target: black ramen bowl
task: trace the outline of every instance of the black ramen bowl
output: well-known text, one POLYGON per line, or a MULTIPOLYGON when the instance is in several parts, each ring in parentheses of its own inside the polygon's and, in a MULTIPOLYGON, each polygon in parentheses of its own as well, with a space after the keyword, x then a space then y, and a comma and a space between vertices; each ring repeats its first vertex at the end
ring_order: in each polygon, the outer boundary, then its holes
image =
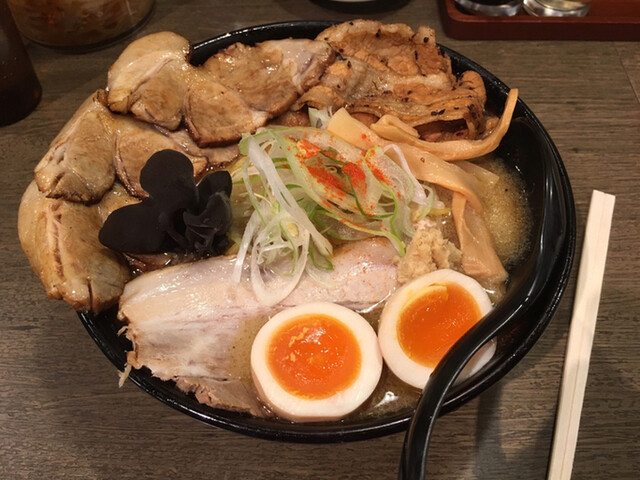
MULTIPOLYGON (((478 373, 450 390, 440 412, 450 412, 470 400, 502 377, 530 350, 552 318, 567 284, 574 255, 576 231, 574 204, 570 184, 559 154, 548 134, 533 113, 522 101, 518 100, 511 126, 496 152, 522 176, 533 215, 532 243, 526 258, 510 271, 510 285, 505 297, 497 308, 508 319, 497 336, 497 350, 492 360, 478 373)), ((197 401, 194 396, 182 392, 172 383, 153 377, 148 369, 132 370, 128 378, 145 391, 171 407, 209 424, 243 434, 275 440, 316 443, 362 440, 402 431, 410 424, 413 408, 370 418, 358 418, 316 423, 293 423, 279 418, 257 418, 247 414, 212 408, 197 401)), ((320 21, 302 21, 271 24, 243 29, 219 36, 195 46, 191 63, 199 64, 218 51, 236 42, 251 44, 266 40, 292 37, 313 38, 332 23, 320 21)), ((114 309, 97 315, 87 312, 79 315, 88 332, 104 353, 118 369, 123 370, 126 362, 126 352, 132 348, 129 341, 117 332, 122 328, 114 309)), ((498 113, 502 111, 509 89, 504 83, 480 66, 450 49, 440 47, 451 59, 454 72, 458 74, 467 70, 475 70, 483 77, 487 91, 487 110, 498 113)))

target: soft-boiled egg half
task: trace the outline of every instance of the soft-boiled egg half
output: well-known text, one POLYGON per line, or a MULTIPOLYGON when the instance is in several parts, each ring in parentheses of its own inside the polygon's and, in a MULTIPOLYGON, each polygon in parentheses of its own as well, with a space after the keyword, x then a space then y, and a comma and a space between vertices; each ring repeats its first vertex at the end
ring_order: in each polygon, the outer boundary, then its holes
MULTIPOLYGON (((443 268, 424 275, 408 283, 399 289, 388 299, 381 315, 378 331, 379 343, 385 363, 396 376, 406 383, 420 389, 424 387, 434 369, 449 349, 476 323, 491 310, 492 304, 483 287, 474 279, 456 271, 443 268)), ((495 342, 489 342, 475 354, 458 377, 459 382, 477 371, 495 354, 495 342)))
POLYGON ((317 421, 341 418, 359 407, 373 392, 380 378, 383 363, 376 334, 371 325, 359 314, 345 307, 327 302, 315 302, 286 309, 273 316, 260 330, 254 340, 251 352, 251 369, 254 382, 262 401, 279 416, 297 421, 317 421))

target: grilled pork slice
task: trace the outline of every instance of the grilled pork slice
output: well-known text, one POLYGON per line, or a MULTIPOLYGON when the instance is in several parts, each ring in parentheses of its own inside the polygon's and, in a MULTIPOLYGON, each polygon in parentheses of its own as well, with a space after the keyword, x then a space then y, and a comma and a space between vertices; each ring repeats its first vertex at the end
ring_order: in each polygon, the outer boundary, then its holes
POLYGON ((440 77, 442 82, 452 83, 454 78, 451 72, 450 60, 439 52, 436 42, 434 29, 421 25, 416 33, 408 25, 400 23, 386 24, 377 21, 361 19, 334 25, 326 29, 318 35, 317 39, 327 42, 344 57, 353 57, 366 62, 376 69, 382 71, 389 71, 406 76, 410 75, 433 76, 440 77))
POLYGON ((127 284, 120 301, 119 318, 128 322, 126 336, 133 342, 133 349, 128 355, 128 363, 134 368, 148 367, 155 376, 164 380, 174 380, 183 391, 194 391, 200 401, 215 407, 222 407, 263 415, 250 380, 249 353, 254 335, 270 315, 287 307, 314 301, 333 301, 358 310, 368 309, 384 300, 396 287, 395 249, 385 240, 373 239, 356 242, 337 248, 333 260, 334 269, 323 273, 315 280, 305 274, 294 291, 277 306, 268 306, 260 303, 253 293, 247 268, 238 284, 229 281, 234 267, 234 257, 220 257, 171 267, 141 275, 127 284))
POLYGON ((272 118, 284 113, 304 91, 317 83, 326 66, 334 59, 331 47, 323 42, 304 39, 269 41, 250 46, 235 44, 213 56, 202 67, 189 64, 191 50, 187 40, 171 32, 161 32, 138 39, 128 46, 109 70, 108 79, 108 106, 113 112, 130 113, 139 119, 174 131, 184 121, 192 137, 200 146, 225 145, 240 139, 243 133, 252 132, 272 118))
POLYGON ((423 26, 415 32, 405 24, 385 24, 369 20, 358 20, 332 26, 319 34, 317 39, 328 42, 339 55, 339 59, 327 69, 319 84, 313 87, 294 104, 293 109, 300 109, 306 105, 321 109, 328 108, 335 110, 345 106, 350 113, 370 115, 378 118, 390 113, 416 129, 431 141, 446 140, 453 138, 476 138, 485 125, 483 113, 486 93, 482 78, 475 72, 467 71, 458 79, 453 75, 449 58, 441 52, 436 43, 434 30, 423 26))

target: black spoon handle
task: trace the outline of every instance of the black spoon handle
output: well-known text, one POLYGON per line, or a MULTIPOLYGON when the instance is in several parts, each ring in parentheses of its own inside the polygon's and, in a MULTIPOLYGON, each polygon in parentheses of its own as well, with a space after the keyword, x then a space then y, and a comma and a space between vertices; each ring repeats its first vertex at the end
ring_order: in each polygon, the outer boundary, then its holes
POLYGON ((510 322, 518 320, 544 291, 548 276, 536 274, 547 271, 545 262, 554 264, 562 250, 563 241, 568 233, 567 226, 572 218, 567 218, 565 201, 557 190, 561 182, 559 169, 552 161, 555 149, 549 140, 540 136, 529 118, 513 119, 508 135, 513 134, 516 139, 522 138, 516 132, 521 134, 537 147, 539 157, 548 161, 538 163, 539 167, 547 169, 541 187, 543 194, 542 216, 538 232, 532 233, 537 240, 533 245, 533 249, 510 288, 513 294, 508 296, 493 310, 464 335, 449 351, 438 364, 424 388, 406 435, 403 448, 398 477, 401 480, 423 480, 425 476, 428 444, 434 425, 449 389, 458 375, 474 354, 488 341, 510 322))
POLYGON ((428 445, 437 418, 445 398, 446 394, 460 372, 475 353, 488 341, 508 322, 508 318, 490 314, 462 337, 446 355, 433 372, 423 391, 405 437, 398 476, 399 480, 423 480, 425 476, 428 445))

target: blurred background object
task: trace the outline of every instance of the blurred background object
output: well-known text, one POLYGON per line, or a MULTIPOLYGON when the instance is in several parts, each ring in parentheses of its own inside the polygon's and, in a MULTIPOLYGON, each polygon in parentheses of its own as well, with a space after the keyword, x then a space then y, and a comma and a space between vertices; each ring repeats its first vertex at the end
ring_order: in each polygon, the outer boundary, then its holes
POLYGON ((523 0, 523 6, 526 12, 531 15, 540 16, 585 16, 589 11, 591 0, 523 0))
POLYGON ((37 105, 41 97, 41 87, 10 11, 5 0, 0 0, 0 126, 8 125, 16 122, 27 116, 37 105))
POLYGON ((461 8, 470 13, 491 16, 510 16, 515 15, 520 11, 522 4, 522 0, 455 0, 455 3, 461 8))
POLYGON ((129 34, 148 19, 154 6, 154 0, 7 0, 17 25, 22 34, 29 39, 44 46, 76 52, 90 50, 105 46, 129 34))
POLYGON ((349 13, 360 13, 365 14, 385 12, 397 9, 409 3, 409 0, 312 0, 312 2, 329 9, 349 13))

